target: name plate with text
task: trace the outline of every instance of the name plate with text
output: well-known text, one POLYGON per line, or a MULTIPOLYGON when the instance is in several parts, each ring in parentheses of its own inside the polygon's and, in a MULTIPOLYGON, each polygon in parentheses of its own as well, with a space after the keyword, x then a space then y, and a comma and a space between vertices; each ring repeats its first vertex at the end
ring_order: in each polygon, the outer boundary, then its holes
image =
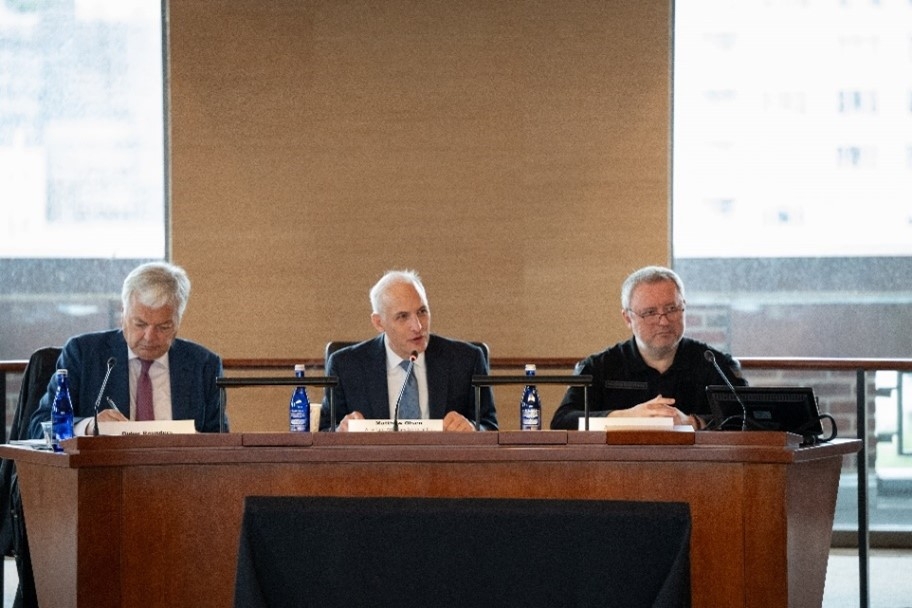
POLYGON ((154 420, 152 421, 127 421, 123 422, 99 421, 99 435, 157 435, 180 434, 191 434, 196 432, 194 420, 154 420))
MULTIPOLYGON (((393 431, 394 424, 392 420, 382 419, 358 419, 358 420, 348 420, 348 429, 352 432, 384 432, 393 431)), ((417 420, 409 419, 407 420, 399 420, 397 429, 401 432, 406 431, 410 432, 421 431, 443 431, 442 419, 423 419, 417 420)))
MULTIPOLYGON (((674 419, 669 417, 622 417, 591 417, 589 420, 589 431, 634 430, 675 430, 674 419)), ((579 418, 579 430, 584 430, 585 418, 579 418)))

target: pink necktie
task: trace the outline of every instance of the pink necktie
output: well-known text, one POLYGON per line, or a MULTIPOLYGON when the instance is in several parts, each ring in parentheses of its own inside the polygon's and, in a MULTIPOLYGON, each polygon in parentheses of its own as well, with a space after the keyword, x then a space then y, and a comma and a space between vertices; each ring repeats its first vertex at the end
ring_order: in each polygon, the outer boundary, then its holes
POLYGON ((149 369, 153 361, 140 359, 142 367, 138 381, 136 403, 136 419, 140 421, 155 419, 154 413, 152 389, 152 385, 149 373, 149 369))

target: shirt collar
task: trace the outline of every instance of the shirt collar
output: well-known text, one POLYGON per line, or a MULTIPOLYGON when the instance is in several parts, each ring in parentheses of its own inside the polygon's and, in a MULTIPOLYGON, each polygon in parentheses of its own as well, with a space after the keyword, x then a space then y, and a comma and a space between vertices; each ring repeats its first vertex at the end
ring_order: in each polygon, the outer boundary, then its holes
MULTIPOLYGON (((388 371, 392 370, 400 365, 402 361, 408 360, 402 358, 392 350, 384 332, 384 340, 383 340, 386 353, 386 359, 388 371)), ((425 353, 421 352, 418 356, 415 362, 415 367, 423 367, 425 353)))
MULTIPOLYGON (((169 369, 169 351, 157 359, 155 361, 166 369, 169 369)), ((128 361, 138 360, 139 356, 128 346, 128 361)))

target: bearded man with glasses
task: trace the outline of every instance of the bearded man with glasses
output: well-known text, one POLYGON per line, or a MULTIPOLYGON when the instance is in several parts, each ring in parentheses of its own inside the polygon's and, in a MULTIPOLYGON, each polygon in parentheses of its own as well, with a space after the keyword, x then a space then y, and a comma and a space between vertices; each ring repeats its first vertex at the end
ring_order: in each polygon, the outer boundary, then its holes
MULTIPOLYGON (((705 356, 709 350, 734 386, 744 386, 748 383, 741 376, 739 363, 732 357, 696 340, 684 337, 686 305, 683 282, 672 269, 656 266, 648 266, 635 271, 624 281, 621 291, 622 316, 633 334, 632 338, 588 357, 576 365, 575 374, 593 375, 593 383, 589 390, 590 416, 671 417, 676 425, 690 425, 697 429, 703 429, 711 416, 705 390, 706 385, 724 383, 714 366, 705 356)), ((584 393, 582 387, 570 387, 551 421, 551 429, 577 430, 584 413, 584 393)))

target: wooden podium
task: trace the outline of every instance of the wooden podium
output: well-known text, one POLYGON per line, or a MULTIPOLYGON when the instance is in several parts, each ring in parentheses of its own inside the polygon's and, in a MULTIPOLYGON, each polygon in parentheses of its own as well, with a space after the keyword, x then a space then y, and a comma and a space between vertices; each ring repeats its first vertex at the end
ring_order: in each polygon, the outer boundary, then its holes
MULTIPOLYGON (((821 606, 842 457, 860 450, 859 440, 840 440, 812 447, 798 447, 798 437, 782 433, 748 432, 615 431, 607 432, 396 433, 238 434, 137 437, 81 437, 65 442, 66 454, 57 454, 8 445, 0 446, 0 456, 17 462, 39 602, 46 607, 231 607, 244 496, 319 496, 578 499, 689 502, 692 517, 691 566, 693 607, 798 607, 821 606)), ((566 530, 568 539, 585 531, 566 530)))

